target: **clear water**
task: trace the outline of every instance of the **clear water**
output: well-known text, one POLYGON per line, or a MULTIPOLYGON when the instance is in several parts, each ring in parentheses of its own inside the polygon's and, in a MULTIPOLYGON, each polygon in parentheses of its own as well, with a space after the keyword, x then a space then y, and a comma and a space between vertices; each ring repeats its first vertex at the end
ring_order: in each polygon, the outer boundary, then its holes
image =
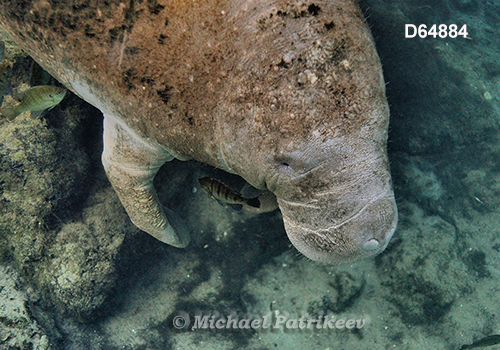
MULTIPOLYGON (((162 202, 180 213, 196 235, 189 249, 178 249, 162 244, 135 228, 130 222, 106 178, 100 162, 102 123, 100 112, 73 95, 37 120, 23 115, 10 123, 0 119, 0 349, 391 349, 457 349, 489 335, 500 333, 499 313, 500 247, 500 136, 500 3, 492 1, 457 0, 438 3, 412 0, 397 2, 372 0, 361 3, 376 42, 383 66, 391 112, 388 149, 400 217, 398 229, 385 252, 373 259, 342 266, 321 265, 299 256, 286 237, 279 211, 252 217, 219 205, 196 185, 196 179, 208 175, 225 179, 236 186, 241 181, 200 163, 173 161, 161 169, 154 182, 162 202), (468 38, 405 38, 405 24, 449 24, 467 25, 468 38), (231 319, 246 320, 234 328, 231 319), (357 323, 337 323, 338 319, 357 323)), ((6 39, 6 48, 0 74, 0 94, 11 96, 22 86, 29 86, 33 73, 32 60, 6 39)))

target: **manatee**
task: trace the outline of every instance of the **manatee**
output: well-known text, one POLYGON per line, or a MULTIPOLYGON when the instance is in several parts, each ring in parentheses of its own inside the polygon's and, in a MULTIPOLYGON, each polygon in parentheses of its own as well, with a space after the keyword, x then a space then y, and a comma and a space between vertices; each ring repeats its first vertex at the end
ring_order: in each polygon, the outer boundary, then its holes
POLYGON ((342 264, 373 256, 384 250, 394 232, 397 222, 397 211, 391 181, 386 147, 389 112, 381 66, 368 25, 355 0, 302 1, 234 0, 181 1, 177 0, 64 0, 9 0, 0 3, 0 28, 42 67, 66 87, 104 113, 104 123, 102 160, 107 176, 133 223, 159 240, 176 247, 187 247, 191 233, 173 210, 161 206, 152 179, 163 164, 173 159, 199 161, 240 176, 255 188, 265 192, 268 202, 261 205, 271 211, 279 206, 289 240, 306 257, 320 262, 342 264))

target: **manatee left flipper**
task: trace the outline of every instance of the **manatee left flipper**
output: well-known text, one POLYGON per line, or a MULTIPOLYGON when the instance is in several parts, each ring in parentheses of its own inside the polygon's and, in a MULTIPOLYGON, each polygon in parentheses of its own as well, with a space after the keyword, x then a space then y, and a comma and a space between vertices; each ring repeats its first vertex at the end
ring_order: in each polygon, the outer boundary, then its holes
MULTIPOLYGON (((258 195, 258 199, 261 205, 257 208, 249 205, 243 205, 243 212, 247 214, 260 214, 273 211, 278 208, 278 204, 275 195, 269 191, 261 191, 260 195, 258 195)), ((243 189, 242 188, 242 193, 251 193, 243 189)))
POLYGON ((153 184, 153 180, 157 172, 164 163, 175 158, 159 145, 140 137, 118 118, 112 115, 105 115, 104 122, 104 148, 102 156, 102 160, 107 176, 114 188, 133 223, 142 230, 163 242, 179 248, 185 248, 190 243, 190 233, 183 221, 172 210, 162 207, 153 184))

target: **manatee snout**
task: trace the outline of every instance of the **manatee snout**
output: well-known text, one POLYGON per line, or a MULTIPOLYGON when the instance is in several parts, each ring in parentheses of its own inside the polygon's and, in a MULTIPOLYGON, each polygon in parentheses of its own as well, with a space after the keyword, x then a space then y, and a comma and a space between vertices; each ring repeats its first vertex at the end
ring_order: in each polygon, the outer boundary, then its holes
POLYGON ((306 227, 302 226, 291 217, 283 215, 285 228, 291 242, 302 254, 311 259, 316 261, 333 264, 343 264, 377 255, 385 249, 395 230, 398 218, 397 208, 392 190, 385 195, 371 200, 358 212, 341 222, 328 227, 322 227, 314 228, 310 226, 306 227))

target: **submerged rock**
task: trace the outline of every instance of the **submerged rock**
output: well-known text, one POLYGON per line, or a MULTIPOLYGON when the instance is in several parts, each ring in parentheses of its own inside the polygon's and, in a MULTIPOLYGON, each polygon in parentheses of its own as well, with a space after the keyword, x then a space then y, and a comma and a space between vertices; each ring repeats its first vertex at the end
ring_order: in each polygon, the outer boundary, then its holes
MULTIPOLYGON (((115 282, 115 260, 125 234, 127 218, 118 201, 105 179, 104 172, 94 168, 100 154, 94 151, 95 138, 85 134, 94 121, 91 117, 84 121, 82 109, 86 109, 85 114, 92 116, 93 109, 81 105, 73 96, 69 96, 63 103, 39 118, 30 118, 28 113, 24 113, 11 122, 0 119, 0 259, 13 265, 26 278, 26 282, 42 292, 41 299, 46 308, 54 306, 56 313, 71 314, 80 319, 91 318, 110 292, 115 282)), ((10 69, 17 68, 13 82, 28 81, 29 69, 31 65, 26 56, 16 55, 8 62, 10 69)))
POLYGON ((96 311, 102 304, 115 284, 116 280, 115 260, 125 235, 125 225, 127 218, 118 201, 117 197, 113 195, 111 187, 93 195, 89 201, 88 206, 83 212, 83 220, 81 221, 64 224, 54 239, 53 244, 47 247, 47 256, 41 273, 39 277, 43 284, 49 287, 52 298, 59 310, 66 311, 80 319, 88 319, 93 318, 96 311))
POLYGON ((15 272, 13 268, 5 265, 0 265, 0 349, 7 349, 30 350, 32 349, 41 350, 47 350, 51 349, 50 343, 46 333, 40 326, 37 321, 31 317, 28 305, 28 296, 23 289, 24 285, 20 279, 19 275, 15 272))

